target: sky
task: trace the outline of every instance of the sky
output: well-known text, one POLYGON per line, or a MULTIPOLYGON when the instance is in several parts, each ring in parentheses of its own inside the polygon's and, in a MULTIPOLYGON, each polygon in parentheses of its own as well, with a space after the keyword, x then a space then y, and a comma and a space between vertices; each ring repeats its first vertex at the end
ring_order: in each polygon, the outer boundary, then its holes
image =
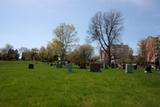
MULTIPOLYGON (((134 51, 135 54, 138 48, 137 44, 140 40, 149 36, 155 36, 160 35, 160 8, 159 3, 160 5, 160 0, 0 0, 0 48, 5 46, 7 43, 11 44, 16 48, 24 47, 31 48, 39 48, 47 45, 48 41, 51 41, 54 37, 53 30, 61 23, 73 24, 76 28, 77 33, 78 32, 77 36, 79 37, 79 44, 83 44, 87 42, 86 39, 89 34, 87 33, 88 27, 90 20, 98 11, 107 12, 114 10, 121 12, 123 15, 123 24, 124 28, 121 34, 120 40, 125 44, 128 44, 134 51)), ((93 43, 92 43, 95 47, 97 46, 93 43)))

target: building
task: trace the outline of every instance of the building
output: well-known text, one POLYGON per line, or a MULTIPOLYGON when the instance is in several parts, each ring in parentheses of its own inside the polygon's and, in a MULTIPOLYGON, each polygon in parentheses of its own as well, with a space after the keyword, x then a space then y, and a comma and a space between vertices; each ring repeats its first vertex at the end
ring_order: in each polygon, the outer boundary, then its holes
MULTIPOLYGON (((128 59, 131 54, 132 56, 132 52, 133 53, 131 48, 127 45, 121 44, 117 44, 113 45, 111 49, 112 57, 112 62, 117 63, 123 63, 127 62, 128 59)), ((107 53, 102 50, 100 50, 100 58, 101 62, 108 62, 108 58, 107 53)))
POLYGON ((146 39, 143 41, 143 43, 145 47, 145 58, 146 56, 145 60, 149 63, 156 63, 154 62, 158 59, 160 62, 160 35, 156 36, 158 37, 154 37, 150 36, 146 39))

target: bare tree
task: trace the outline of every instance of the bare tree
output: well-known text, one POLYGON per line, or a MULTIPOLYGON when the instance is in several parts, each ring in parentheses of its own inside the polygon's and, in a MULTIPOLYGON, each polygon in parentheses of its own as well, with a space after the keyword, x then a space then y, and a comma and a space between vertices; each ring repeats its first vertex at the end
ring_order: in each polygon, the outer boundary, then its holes
POLYGON ((120 12, 112 11, 108 12, 101 13, 103 12, 98 12, 93 16, 89 25, 89 29, 90 39, 95 41, 99 41, 98 42, 103 50, 107 53, 108 57, 108 64, 111 64, 112 53, 111 48, 112 50, 112 45, 118 41, 119 41, 120 34, 122 30, 123 26, 122 20, 122 16, 120 12))

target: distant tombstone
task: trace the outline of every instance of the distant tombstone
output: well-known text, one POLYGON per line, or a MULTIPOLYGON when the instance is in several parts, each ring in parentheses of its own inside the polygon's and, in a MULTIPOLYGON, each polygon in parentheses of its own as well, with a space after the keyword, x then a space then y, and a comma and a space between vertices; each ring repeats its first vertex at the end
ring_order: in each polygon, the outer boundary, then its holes
POLYGON ((69 60, 68 63, 66 66, 68 71, 71 72, 72 72, 72 64, 69 60))
POLYGON ((134 70, 137 70, 137 64, 134 64, 133 66, 134 70))
POLYGON ((91 64, 90 65, 90 72, 101 72, 101 64, 95 63, 91 64))
POLYGON ((85 63, 81 63, 80 65, 79 63, 79 67, 82 69, 86 69, 86 64, 85 63))
POLYGON ((111 68, 115 68, 115 64, 113 63, 111 63, 111 68))
POLYGON ((125 64, 122 65, 122 66, 125 71, 125 64))
POLYGON ((28 67, 30 69, 34 69, 34 64, 29 64, 28 67))
POLYGON ((108 69, 108 65, 104 62, 102 63, 101 64, 101 68, 106 69, 108 69))
POLYGON ((62 64, 58 64, 60 63, 56 64, 56 68, 62 68, 62 64))
POLYGON ((147 65, 145 69, 145 73, 152 73, 152 69, 151 65, 147 65))
POLYGON ((53 63, 51 63, 50 66, 53 66, 53 63))
POLYGON ((157 57, 155 60, 155 65, 157 71, 159 68, 159 59, 157 57))
POLYGON ((105 64, 103 63, 101 63, 101 68, 105 68, 105 64))
POLYGON ((126 64, 125 71, 127 73, 132 73, 133 71, 133 66, 130 64, 126 64))
POLYGON ((105 69, 108 69, 108 65, 107 66, 106 64, 105 69))
POLYGON ((56 64, 56 68, 62 68, 62 64, 59 60, 56 64))

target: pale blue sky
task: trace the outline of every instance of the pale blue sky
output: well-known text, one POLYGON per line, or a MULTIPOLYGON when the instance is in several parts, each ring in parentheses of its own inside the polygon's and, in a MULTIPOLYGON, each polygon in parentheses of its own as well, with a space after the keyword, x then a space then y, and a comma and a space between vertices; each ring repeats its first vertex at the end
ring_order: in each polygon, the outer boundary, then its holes
POLYGON ((52 30, 62 22, 74 24, 78 32, 78 36, 80 39, 80 44, 85 43, 85 39, 87 35, 88 25, 91 18, 97 11, 105 11, 107 12, 111 10, 117 10, 123 13, 124 21, 124 29, 122 33, 121 40, 123 43, 127 44, 134 49, 135 53, 137 48, 137 44, 139 40, 148 36, 151 35, 155 36, 160 34, 160 0, 0 0, 0 47, 4 47, 6 43, 12 44, 15 48, 19 48, 23 46, 29 48, 45 46, 53 37, 52 30))

